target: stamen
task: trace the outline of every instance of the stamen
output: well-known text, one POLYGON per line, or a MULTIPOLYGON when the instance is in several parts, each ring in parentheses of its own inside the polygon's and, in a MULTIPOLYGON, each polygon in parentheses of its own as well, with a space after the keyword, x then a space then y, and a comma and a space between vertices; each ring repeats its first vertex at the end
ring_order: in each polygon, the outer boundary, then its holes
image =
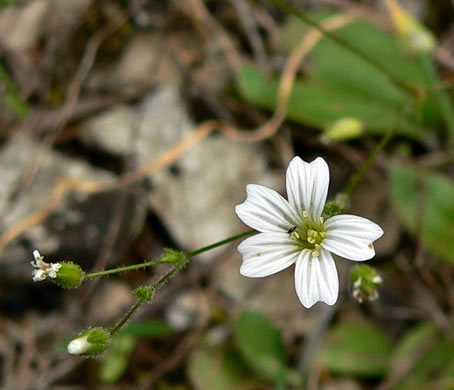
POLYGON ((321 216, 319 219, 321 224, 325 223, 324 222, 324 218, 321 216))
POLYGON ((303 210, 303 217, 307 218, 309 215, 309 213, 305 210, 303 210))
POLYGON ((301 239, 299 238, 301 237, 299 233, 295 230, 296 231, 294 231, 290 234, 292 238, 293 237, 297 239, 301 239))

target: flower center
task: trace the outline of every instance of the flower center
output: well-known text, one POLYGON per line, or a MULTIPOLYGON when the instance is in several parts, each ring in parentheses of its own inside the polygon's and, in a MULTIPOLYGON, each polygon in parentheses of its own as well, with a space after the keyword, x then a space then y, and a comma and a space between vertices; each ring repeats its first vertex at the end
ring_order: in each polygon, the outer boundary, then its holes
POLYGON ((292 227, 288 232, 291 238, 295 240, 301 249, 308 249, 312 251, 312 256, 317 258, 320 254, 320 250, 322 249, 321 244, 326 236, 326 232, 324 226, 324 221, 323 217, 320 217, 319 221, 315 222, 309 217, 307 212, 302 212, 305 217, 303 224, 296 226, 292 227))

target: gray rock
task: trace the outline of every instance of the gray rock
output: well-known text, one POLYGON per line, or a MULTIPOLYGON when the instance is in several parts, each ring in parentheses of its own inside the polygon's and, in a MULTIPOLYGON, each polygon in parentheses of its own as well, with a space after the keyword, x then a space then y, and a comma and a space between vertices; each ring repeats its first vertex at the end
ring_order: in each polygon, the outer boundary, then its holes
MULTIPOLYGON (((120 197, 122 196, 117 190, 87 194, 76 190, 68 190, 63 195, 60 202, 52 205, 50 213, 43 219, 23 232, 20 236, 7 243, 0 255, 0 263, 5 271, 3 277, 14 277, 24 280, 30 279, 31 268, 29 263, 32 258, 32 250, 36 248, 51 262, 70 260, 87 267, 91 266, 101 251, 105 241, 106 233, 114 215, 121 207, 120 197)), ((0 152, 0 166, 4 167, 0 189, 0 228, 3 233, 37 211, 48 205, 55 191, 55 187, 62 177, 68 177, 106 184, 114 181, 114 175, 36 144, 26 136, 18 135, 10 139, 0 152)), ((143 224, 146 209, 143 194, 138 188, 128 188, 124 196, 124 214, 121 223, 118 237, 110 260, 115 262, 121 250, 129 241, 143 224)))
POLYGON ((105 88, 109 89, 116 88, 149 88, 157 84, 180 84, 182 77, 181 72, 173 58, 168 45, 169 39, 163 40, 162 37, 155 34, 145 33, 141 34, 136 34, 124 49, 118 61, 109 68, 101 70, 103 72, 93 72, 93 75, 89 81, 89 85, 93 88, 105 88))
MULTIPOLYGON (((232 141, 219 134, 209 137, 192 146, 170 169, 160 171, 152 176, 153 190, 149 195, 149 201, 151 206, 180 245, 187 250, 193 250, 236 234, 245 228, 234 213, 234 206, 245 199, 245 186, 249 183, 259 183, 276 187, 276 177, 266 172, 266 159, 260 146, 232 141)), ((131 150, 126 141, 136 137, 135 159, 138 169, 152 162, 191 133, 195 126, 189 118, 177 88, 168 86, 159 88, 155 93, 146 96, 135 117, 132 108, 119 106, 91 120, 85 127, 82 139, 110 152, 124 154, 131 150)), ((209 254, 201 257, 213 256, 209 254)))
POLYGON ((84 322, 89 323, 103 325, 108 323, 119 318, 133 305, 135 300, 133 297, 131 290, 124 282, 109 280, 98 285, 98 287, 93 291, 87 311, 87 318, 84 322))
POLYGON ((48 0, 37 0, 29 3, 23 7, 12 6, 7 8, 0 13, 0 46, 3 46, 13 51, 23 51, 31 48, 37 43, 41 36, 45 25, 44 20, 47 10, 48 4, 48 0))

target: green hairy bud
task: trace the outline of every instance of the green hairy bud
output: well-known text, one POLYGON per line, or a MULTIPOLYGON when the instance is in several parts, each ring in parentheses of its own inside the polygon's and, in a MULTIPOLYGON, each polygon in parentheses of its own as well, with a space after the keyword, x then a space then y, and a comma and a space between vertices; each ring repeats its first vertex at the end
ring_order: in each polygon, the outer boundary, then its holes
POLYGON ((78 336, 69 343, 67 347, 67 350, 70 354, 91 357, 94 357, 99 355, 106 351, 110 344, 111 340, 111 336, 109 332, 105 329, 101 327, 94 328, 90 328, 81 332, 78 336))
POLYGON ((55 282, 60 286, 66 288, 78 288, 81 284, 84 279, 85 275, 80 266, 71 262, 61 262, 60 264, 61 266, 56 275, 55 282))

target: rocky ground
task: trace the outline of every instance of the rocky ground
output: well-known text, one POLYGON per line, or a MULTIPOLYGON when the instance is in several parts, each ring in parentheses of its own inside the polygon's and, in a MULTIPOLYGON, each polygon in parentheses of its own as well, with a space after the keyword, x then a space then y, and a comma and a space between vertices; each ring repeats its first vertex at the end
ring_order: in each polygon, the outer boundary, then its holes
MULTIPOLYGON (((72 260, 86 270, 98 270, 156 259, 167 246, 189 252, 246 230, 233 209, 245 199, 247 183, 261 183, 285 193, 285 167, 295 154, 309 161, 321 155, 331 164, 330 198, 342 190, 381 140, 375 132, 350 141, 326 143, 317 124, 286 120, 267 135, 255 138, 246 136, 269 120, 273 111, 247 101, 235 85, 240 66, 253 63, 266 73, 279 75, 288 57, 275 38, 287 16, 266 1, 182 1, 0 0, 0 233, 0 382, 5 390, 84 389, 242 389, 303 388, 298 379, 281 388, 253 367, 255 382, 239 387, 238 382, 202 380, 217 366, 204 362, 216 361, 220 350, 231 348, 235 319, 245 311, 262 313, 281 331, 286 366, 298 373, 308 388, 347 389, 393 388, 393 378, 406 375, 392 369, 360 375, 348 371, 335 372, 319 363, 316 357, 330 330, 342 323, 367 321, 382 331, 392 345, 413 325, 427 321, 444 330, 451 323, 453 299, 443 296, 453 274, 449 262, 439 263, 429 256, 427 271, 408 271, 406 257, 412 258, 418 242, 398 218, 388 182, 388 164, 397 153, 411 158, 448 159, 446 174, 452 174, 450 155, 440 142, 428 137, 426 144, 400 137, 380 154, 352 195, 350 212, 372 219, 384 228, 386 235, 377 243, 375 265, 385 280, 379 301, 360 305, 351 297, 349 278, 350 262, 337 262, 341 283, 341 296, 337 306, 318 305, 309 310, 303 308, 295 294, 292 269, 265 279, 248 279, 238 274, 241 261, 236 242, 193 258, 188 267, 158 291, 151 305, 144 306, 131 322, 146 328, 121 339, 103 359, 83 359, 66 354, 66 341, 87 326, 110 326, 133 304, 132 289, 155 282, 168 267, 164 265, 92 281, 75 290, 65 290, 48 281, 34 284, 31 277, 32 250, 37 249, 50 261, 72 260), (217 353, 205 356, 206 348, 217 353)), ((357 10, 389 32, 389 21, 382 2, 318 1, 291 2, 304 10, 333 9, 342 13, 357 10)), ((441 40, 440 49, 452 42, 452 28, 443 13, 453 12, 453 4, 445 0, 424 7, 422 2, 402 2, 415 15, 428 20, 441 40)), ((440 53, 436 58, 448 81, 452 75, 452 59, 440 53)), ((299 68, 298 76, 315 66, 310 60, 299 68)))

